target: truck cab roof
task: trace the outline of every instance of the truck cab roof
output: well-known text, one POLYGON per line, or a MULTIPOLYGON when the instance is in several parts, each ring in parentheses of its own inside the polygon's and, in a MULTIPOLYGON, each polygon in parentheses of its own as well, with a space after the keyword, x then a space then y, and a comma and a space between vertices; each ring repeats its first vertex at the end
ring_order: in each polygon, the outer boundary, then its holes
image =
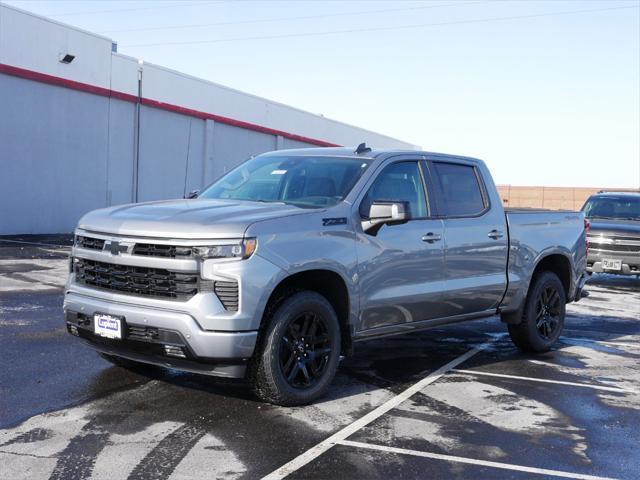
POLYGON ((357 147, 319 147, 317 148, 307 148, 280 150, 269 152, 260 156, 317 156, 321 157, 323 156, 360 158, 375 159, 383 159, 397 155, 411 155, 422 156, 434 159, 445 159, 451 161, 462 160, 479 164, 485 163, 481 159, 459 155, 416 150, 398 149, 380 149, 372 148, 364 153, 356 153, 357 147))

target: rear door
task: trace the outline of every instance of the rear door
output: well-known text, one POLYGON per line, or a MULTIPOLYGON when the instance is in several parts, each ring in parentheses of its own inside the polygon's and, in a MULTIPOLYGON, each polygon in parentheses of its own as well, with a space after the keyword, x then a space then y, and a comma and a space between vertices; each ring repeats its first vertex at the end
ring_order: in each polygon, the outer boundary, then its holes
POLYGON ((429 161, 429 167, 436 191, 438 212, 444 223, 445 290, 446 316, 479 313, 497 307, 506 288, 506 269, 508 241, 505 216, 502 206, 491 205, 490 198, 478 165, 470 161, 456 159, 455 161, 429 161))
POLYGON ((385 225, 376 233, 359 230, 356 244, 358 260, 358 279, 360 294, 360 331, 408 324, 441 316, 442 294, 444 284, 443 221, 432 217, 432 211, 426 178, 425 164, 419 159, 403 159, 386 162, 365 188, 365 192, 356 203, 360 219, 366 219, 369 207, 375 201, 390 201, 407 202, 411 218, 405 224, 385 225))

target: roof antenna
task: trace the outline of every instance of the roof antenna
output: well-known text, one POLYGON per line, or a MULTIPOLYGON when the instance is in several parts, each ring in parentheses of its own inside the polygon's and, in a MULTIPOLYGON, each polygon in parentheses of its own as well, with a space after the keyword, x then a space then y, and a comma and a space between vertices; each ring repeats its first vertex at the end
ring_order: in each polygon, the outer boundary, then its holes
POLYGON ((362 142, 364 143, 359 144, 357 148, 354 153, 358 154, 367 153, 372 151, 372 149, 366 146, 366 143, 362 142))

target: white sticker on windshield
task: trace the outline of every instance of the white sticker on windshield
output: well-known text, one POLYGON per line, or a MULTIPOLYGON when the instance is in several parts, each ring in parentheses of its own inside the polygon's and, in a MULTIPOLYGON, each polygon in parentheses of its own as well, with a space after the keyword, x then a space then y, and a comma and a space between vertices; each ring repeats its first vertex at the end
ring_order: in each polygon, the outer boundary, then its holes
POLYGON ((270 173, 273 175, 282 175, 286 173, 288 171, 286 170, 274 170, 270 173))

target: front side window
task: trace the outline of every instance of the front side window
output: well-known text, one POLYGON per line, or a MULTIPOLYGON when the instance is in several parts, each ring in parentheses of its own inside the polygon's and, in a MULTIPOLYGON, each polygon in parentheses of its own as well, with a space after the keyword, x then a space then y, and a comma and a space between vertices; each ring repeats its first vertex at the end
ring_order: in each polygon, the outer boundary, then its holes
POLYGON ((433 163, 442 194, 443 208, 447 216, 467 216, 479 214, 485 209, 486 205, 484 201, 481 188, 474 167, 465 165, 439 162, 433 163))
POLYGON ((261 202, 281 202, 309 208, 317 208, 331 206, 343 200, 369 165, 370 159, 345 157, 269 156, 258 156, 244 163, 221 178, 200 194, 198 198, 247 200, 261 202))
POLYGON ((603 196, 601 197, 593 197, 588 200, 583 208, 586 217, 591 218, 600 218, 622 220, 640 220, 640 197, 624 196, 617 197, 611 196, 603 196))
POLYGON ((404 202, 408 203, 410 216, 414 218, 422 218, 428 216, 425 192, 422 180, 417 162, 400 162, 388 166, 380 173, 371 186, 360 205, 360 214, 362 218, 368 218, 370 209, 372 203, 377 201, 404 202))

